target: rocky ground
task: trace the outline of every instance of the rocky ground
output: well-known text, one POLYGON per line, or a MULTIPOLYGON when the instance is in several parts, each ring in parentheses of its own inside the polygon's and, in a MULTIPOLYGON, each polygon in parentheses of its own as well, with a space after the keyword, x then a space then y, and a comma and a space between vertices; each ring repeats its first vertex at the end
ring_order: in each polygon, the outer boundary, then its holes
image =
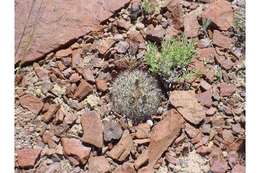
POLYGON ((37 173, 136 173, 241 173, 245 173, 245 63, 243 38, 234 24, 236 11, 243 8, 243 1, 207 0, 188 1, 184 0, 152 1, 160 10, 150 13, 145 13, 140 1, 136 0, 131 2, 106 21, 98 31, 92 32, 80 38, 68 47, 49 53, 44 59, 25 66, 17 66, 15 70, 15 153, 16 160, 15 167, 16 172, 37 173), (152 115, 146 120, 136 123, 113 110, 110 95, 111 86, 115 78, 123 71, 137 69, 149 72, 148 67, 143 60, 148 40, 159 44, 163 39, 175 37, 182 34, 196 42, 196 54, 188 68, 197 70, 201 74, 175 81, 170 87, 161 87, 166 96, 162 101, 156 115, 152 115))

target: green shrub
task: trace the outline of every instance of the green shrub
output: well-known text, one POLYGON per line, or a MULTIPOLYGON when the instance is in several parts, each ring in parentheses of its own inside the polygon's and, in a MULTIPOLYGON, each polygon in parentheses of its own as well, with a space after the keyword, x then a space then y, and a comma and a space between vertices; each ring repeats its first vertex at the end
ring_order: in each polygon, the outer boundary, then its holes
POLYGON ((157 73, 166 76, 170 75, 173 68, 177 68, 178 67, 182 68, 189 64, 190 63, 195 52, 194 44, 185 38, 183 37, 180 39, 173 39, 165 40, 162 42, 161 49, 159 52, 157 48, 153 43, 148 43, 146 55, 145 53, 145 60, 146 62, 149 66, 149 71, 157 73))
POLYGON ((162 96, 161 91, 158 87, 157 81, 146 73, 138 70, 130 72, 128 71, 121 74, 116 78, 112 85, 111 92, 111 97, 115 111, 124 115, 134 120, 142 120, 145 116, 149 116, 157 112, 158 107, 159 107, 162 96))
POLYGON ((150 14, 154 12, 158 13, 160 11, 160 7, 155 5, 154 3, 150 2, 150 0, 143 0, 141 1, 142 7, 143 9, 146 14, 150 14))

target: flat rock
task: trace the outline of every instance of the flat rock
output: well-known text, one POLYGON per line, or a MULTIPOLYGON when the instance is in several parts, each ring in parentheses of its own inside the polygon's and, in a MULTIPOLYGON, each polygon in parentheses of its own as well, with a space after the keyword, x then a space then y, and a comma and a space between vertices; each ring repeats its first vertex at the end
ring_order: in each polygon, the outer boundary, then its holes
POLYGON ((103 156, 97 156, 93 157, 90 157, 88 161, 89 167, 88 165, 89 171, 91 173, 105 173, 110 171, 110 165, 107 159, 103 156))
POLYGON ((65 2, 61 0, 47 1, 19 0, 15 0, 15 51, 16 63, 21 62, 22 64, 34 61, 42 58, 45 54, 58 48, 69 42, 70 42, 91 31, 99 29, 99 25, 101 22, 106 20, 114 14, 114 12, 118 10, 131 1, 129 0, 113 0, 109 1, 103 0, 91 0, 87 1, 77 0, 70 0, 65 2))
POLYGON ((214 63, 215 58, 216 54, 215 48, 201 48, 203 49, 198 49, 197 52, 197 56, 199 59, 200 60, 205 61, 210 63, 214 63))
POLYGON ((211 166, 211 169, 210 170, 215 173, 225 173, 227 171, 228 167, 227 163, 225 161, 219 160, 214 160, 211 166))
POLYGON ((230 49, 232 45, 232 39, 222 34, 220 31, 216 30, 213 33, 213 44, 217 45, 218 46, 223 48, 230 49))
POLYGON ((89 94, 93 91, 93 86, 84 80, 81 80, 79 85, 75 92, 74 97, 79 99, 80 101, 82 100, 89 94))
POLYGON ((134 167, 129 164, 126 163, 122 165, 115 169, 112 173, 136 173, 135 169, 134 168, 134 167))
POLYGON ((119 142, 108 152, 107 151, 107 155, 113 159, 120 161, 123 161, 129 156, 130 152, 134 145, 131 135, 130 135, 128 130, 125 130, 119 142))
POLYGON ((154 126, 151 133, 151 139, 150 143, 148 147, 148 155, 149 161, 148 165, 149 167, 153 167, 156 162, 167 149, 173 142, 178 136, 180 133, 181 129, 183 126, 184 121, 182 117, 178 112, 173 109, 170 110, 164 113, 164 119, 154 126))
POLYGON ((239 164, 238 164, 234 166, 231 172, 232 173, 245 173, 245 166, 243 166, 239 164))
POLYGON ((183 26, 184 19, 182 5, 181 6, 181 1, 179 0, 170 0, 166 7, 167 7, 167 9, 171 12, 172 20, 173 27, 178 30, 180 30, 183 26))
POLYGON ((106 80, 102 79, 97 79, 96 82, 97 89, 102 92, 106 92, 104 91, 108 90, 108 85, 106 80))
POLYGON ((197 19, 197 15, 194 14, 194 13, 190 13, 184 16, 184 32, 185 36, 190 38, 197 37, 199 33, 200 26, 197 19))
POLYGON ((105 55, 110 48, 112 47, 115 42, 113 39, 114 38, 109 37, 107 38, 105 38, 101 40, 97 43, 97 48, 100 54, 105 55))
POLYGON ((134 166, 137 170, 138 169, 142 166, 147 162, 148 162, 148 150, 144 150, 146 151, 142 151, 144 152, 140 155, 138 157, 134 162, 134 166))
POLYGON ((189 91, 173 91, 170 96, 170 102, 181 114, 185 119, 191 123, 196 125, 200 123, 205 117, 205 112, 201 104, 200 105, 196 97, 196 95, 194 90, 189 91))
POLYGON ((34 167, 35 164, 40 155, 41 151, 41 149, 37 149, 23 148, 25 149, 21 149, 16 152, 17 156, 17 163, 18 167, 23 168, 30 168, 34 167))
POLYGON ((150 24, 147 28, 147 39, 151 40, 152 41, 160 42, 164 37, 165 33, 165 31, 162 27, 161 25, 156 25, 158 26, 154 27, 151 25, 150 24))
POLYGON ((62 138, 61 141, 63 148, 64 154, 72 157, 78 161, 82 164, 85 164, 87 161, 89 157, 91 149, 90 147, 87 147, 82 144, 80 140, 73 138, 62 138))
POLYGON ((225 97, 231 96, 236 90, 236 86, 232 84, 222 83, 221 82, 218 86, 220 92, 220 96, 225 97))
POLYGON ((104 127, 104 140, 108 142, 108 141, 115 140, 119 140, 121 138, 123 131, 121 127, 117 122, 113 120, 108 120, 110 121, 106 121, 103 123, 104 127))
POLYGON ((135 129, 136 129, 135 136, 137 139, 141 139, 148 138, 150 134, 150 125, 149 125, 146 123, 141 123, 143 124, 139 124, 135 129))
POLYGON ((33 67, 35 72, 37 76, 40 80, 45 81, 49 80, 49 74, 48 76, 49 72, 49 71, 43 67, 42 68, 39 64, 35 63, 34 62, 33 67))
POLYGON ((44 113, 42 117, 42 120, 47 123, 51 121, 55 116, 56 112, 59 110, 60 106, 61 105, 54 104, 50 104, 52 105, 49 105, 47 112, 44 113))
POLYGON ((215 58, 217 63, 221 65, 220 66, 225 70, 229 70, 233 68, 232 67, 234 66, 234 64, 230 58, 228 57, 223 56, 221 55, 217 55, 215 58))
POLYGON ((203 18, 209 19, 213 22, 222 30, 228 30, 233 24, 234 17, 232 16, 234 15, 233 12, 232 8, 231 3, 225 0, 215 0, 217 1, 212 1, 206 10, 202 13, 203 18))
POLYGON ((207 90, 207 91, 197 94, 197 98, 199 102, 203 105, 207 107, 210 107, 211 106, 213 101, 212 100, 212 92, 211 90, 207 90))
POLYGON ((115 46, 115 50, 116 49, 118 53, 125 53, 128 49, 130 45, 129 44, 127 41, 122 41, 118 42, 115 46))
POLYGON ((41 99, 37 97, 30 94, 26 94, 22 96, 19 99, 21 106, 27 109, 36 114, 40 114, 39 113, 41 110, 44 104, 41 99))
POLYGON ((101 116, 94 111, 88 111, 81 116, 81 123, 83 130, 84 133, 82 139, 85 142, 89 144, 91 144, 99 148, 101 148, 103 145, 103 126, 100 117, 101 116))

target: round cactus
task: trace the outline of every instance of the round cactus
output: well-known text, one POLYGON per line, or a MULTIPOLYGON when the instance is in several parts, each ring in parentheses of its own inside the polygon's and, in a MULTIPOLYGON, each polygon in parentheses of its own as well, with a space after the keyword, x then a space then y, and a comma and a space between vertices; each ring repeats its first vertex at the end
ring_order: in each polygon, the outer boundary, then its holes
POLYGON ((159 89, 157 81, 146 73, 141 71, 136 70, 131 72, 128 71, 121 74, 115 80, 112 86, 111 93, 112 100, 115 111, 124 115, 134 120, 139 120, 143 119, 147 116, 154 114, 157 110, 160 104, 162 97, 161 90, 159 89))

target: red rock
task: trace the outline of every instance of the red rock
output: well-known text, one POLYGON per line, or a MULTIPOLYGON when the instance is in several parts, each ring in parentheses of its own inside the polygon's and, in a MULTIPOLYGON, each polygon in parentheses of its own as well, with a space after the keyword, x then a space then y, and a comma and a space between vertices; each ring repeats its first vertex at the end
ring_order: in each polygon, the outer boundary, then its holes
POLYGON ((34 149, 24 148, 26 149, 21 149, 16 152, 17 156, 16 158, 18 167, 23 168, 30 168, 34 167, 35 164, 40 155, 41 151, 41 149, 34 149))
POLYGON ((178 112, 180 112, 183 117, 188 121, 193 124, 198 124, 206 117, 205 112, 201 104, 199 104, 194 90, 189 90, 191 91, 173 91, 171 94, 169 99, 171 104, 177 108, 178 112))
POLYGON ((72 49, 70 48, 66 48, 68 49, 62 49, 56 52, 55 56, 58 57, 63 57, 70 56, 72 53, 72 49))
POLYGON ((130 40, 135 43, 143 43, 144 41, 144 39, 142 35, 139 31, 135 30, 132 30, 128 31, 127 35, 129 40, 130 40))
POLYGON ((243 166, 238 164, 235 166, 234 167, 231 172, 232 173, 245 173, 246 171, 245 170, 245 166, 243 166))
POLYGON ((48 109, 47 112, 44 113, 42 119, 43 121, 47 123, 51 121, 55 116, 56 112, 60 109, 60 105, 55 104, 51 104, 48 109))
POLYGON ((211 166, 211 171, 214 173, 225 173, 227 171, 228 167, 227 163, 225 161, 219 160, 214 160, 211 166))
POLYGON ((123 161, 129 156, 130 152, 132 149, 134 144, 132 139, 131 135, 130 135, 128 130, 125 130, 119 142, 108 152, 107 153, 108 156, 114 159, 119 161, 123 161))
POLYGON ((72 68, 78 68, 83 67, 83 61, 81 57, 81 50, 74 50, 72 54, 72 68))
POLYGON ((211 107, 212 103, 212 92, 211 90, 207 90, 207 91, 197 94, 197 98, 199 102, 203 105, 207 107, 211 107))
POLYGON ((144 167, 138 170, 138 173, 154 173, 154 169, 151 167, 145 166, 147 167, 144 167))
POLYGON ((165 31, 162 27, 161 25, 157 25, 154 29, 153 25, 149 25, 147 28, 147 33, 146 31, 147 36, 147 40, 148 39, 152 41, 160 42, 164 37, 165 33, 165 31))
POLYGON ((150 133, 150 126, 146 123, 142 123, 144 124, 140 124, 135 128, 136 130, 135 137, 139 139, 141 139, 148 138, 150 133))
POLYGON ((220 91, 220 96, 224 97, 228 96, 227 97, 232 95, 236 90, 236 86, 232 84, 222 83, 218 85, 218 87, 220 91))
POLYGON ((106 173, 110 171, 110 165, 107 159, 103 156, 98 156, 94 157, 90 157, 88 161, 89 167, 88 165, 89 171, 91 173, 106 173))
POLYGON ((232 45, 232 39, 224 35, 219 31, 218 30, 214 30, 213 37, 213 44, 217 45, 218 46, 223 48, 230 49, 232 45))
POLYGON ((183 26, 183 11, 182 6, 180 2, 180 0, 172 0, 168 3, 167 8, 171 13, 172 19, 172 23, 175 29, 180 30, 183 26))
POLYGON ((137 168, 137 170, 147 162, 148 162, 148 150, 144 150, 146 151, 143 151, 143 153, 137 157, 137 158, 134 162, 134 166, 136 170, 137 168))
POLYGON ((239 160, 239 156, 237 152, 236 151, 232 151, 228 153, 228 157, 226 158, 228 158, 228 162, 231 167, 233 167, 237 164, 239 160))
POLYGON ((172 109, 166 112, 165 112, 163 116, 166 117, 153 127, 151 134, 151 139, 150 143, 148 147, 148 156, 149 160, 148 167, 152 167, 154 166, 156 162, 172 143, 178 136, 183 125, 184 121, 180 114, 176 111, 172 109))
POLYGON ((112 47, 115 42, 111 37, 110 37, 103 39, 98 42, 97 48, 100 54, 104 55, 104 53, 105 55, 107 51, 112 47))
POLYGON ((200 87, 205 91, 210 90, 212 87, 208 82, 202 79, 201 81, 200 79, 200 87))
POLYGON ((72 82, 76 82, 80 81, 82 77, 77 73, 73 73, 70 77, 69 80, 72 82))
POLYGON ((116 22, 116 23, 119 28, 123 28, 123 29, 127 30, 131 27, 131 23, 123 19, 118 19, 116 22))
POLYGON ((87 147, 83 145, 82 144, 80 140, 72 138, 62 138, 61 141, 63 148, 64 154, 72 157, 78 161, 82 164, 84 164, 86 163, 88 159, 90 154, 91 148, 87 147))
POLYGON ((184 16, 184 33, 186 37, 190 38, 197 37, 199 33, 200 26, 197 19, 197 15, 194 14, 194 13, 190 13, 184 16))
POLYGON ((166 32, 165 37, 166 39, 170 39, 176 37, 180 32, 180 31, 176 29, 171 25, 170 26, 166 28, 166 32))
POLYGON ((123 131, 121 127, 117 122, 113 120, 108 120, 110 121, 103 121, 104 129, 104 140, 108 142, 108 141, 115 140, 119 140, 121 138, 123 131))
POLYGON ((100 115, 93 111, 88 111, 81 116, 81 124, 84 132, 82 140, 87 143, 90 144, 91 144, 99 148, 101 148, 103 145, 103 126, 100 117, 100 115))
POLYGON ((47 2, 28 0, 21 1, 17 0, 15 2, 15 49, 16 63, 20 61, 22 64, 34 61, 44 57, 44 55, 53 50, 63 46, 67 43, 70 42, 91 31, 99 29, 99 23, 106 20, 110 17, 118 10, 131 1, 129 0, 113 0, 109 1, 105 0, 89 0, 88 3, 84 3, 80 0, 70 0, 65 2, 61 0, 47 2))
POLYGON ((231 61, 232 60, 223 56, 217 55, 216 58, 217 63, 221 65, 220 66, 225 70, 229 70, 233 68, 232 67, 234 66, 234 63, 231 61))
POLYGON ((84 68, 82 72, 82 75, 85 80, 89 82, 95 82, 95 78, 92 70, 85 68, 84 68))
POLYGON ((209 63, 214 63, 215 60, 214 59, 216 55, 216 52, 214 48, 205 48, 201 49, 198 49, 197 52, 197 56, 199 59, 199 60, 208 62, 209 63))
POLYGON ((224 143, 228 146, 234 142, 235 138, 233 135, 231 130, 224 129, 222 132, 222 137, 224 141, 224 143))
POLYGON ((185 130, 188 135, 190 138, 194 138, 199 135, 200 131, 201 130, 197 129, 188 123, 186 123, 185 126, 185 130))
POLYGON ((106 80, 101 79, 97 79, 96 82, 97 89, 102 92, 104 92, 108 89, 108 85, 106 80))
POLYGON ((200 147, 196 149, 196 152, 201 155, 203 156, 209 154, 211 152, 211 148, 210 148, 206 146, 200 146, 200 147))
POLYGON ((84 80, 81 80, 79 85, 75 92, 74 97, 79 99, 80 101, 82 100, 89 94, 93 91, 93 86, 84 80))
POLYGON ((41 99, 37 97, 30 94, 26 94, 22 96, 19 99, 21 106, 27 109, 36 114, 40 114, 39 113, 41 110, 44 104, 41 99))
POLYGON ((134 167, 129 164, 125 163, 124 164, 115 169, 112 173, 136 173, 135 169, 133 168, 134 167))
POLYGON ((49 131, 45 131, 43 134, 42 138, 44 143, 48 144, 49 148, 55 148, 56 146, 56 144, 54 140, 53 141, 54 135, 54 133, 49 131))
POLYGON ((46 69, 42 67, 40 67, 40 65, 36 63, 33 64, 34 70, 38 78, 43 81, 49 80, 49 74, 48 76, 49 72, 47 69, 46 69))
POLYGON ((205 18, 209 19, 213 22, 222 30, 228 30, 233 24, 233 12, 232 8, 231 3, 225 0, 216 0, 212 2, 204 12, 202 15, 205 18))
POLYGON ((64 119, 64 123, 70 125, 71 125, 77 120, 77 116, 76 115, 69 112, 66 112, 65 118, 64 119))

